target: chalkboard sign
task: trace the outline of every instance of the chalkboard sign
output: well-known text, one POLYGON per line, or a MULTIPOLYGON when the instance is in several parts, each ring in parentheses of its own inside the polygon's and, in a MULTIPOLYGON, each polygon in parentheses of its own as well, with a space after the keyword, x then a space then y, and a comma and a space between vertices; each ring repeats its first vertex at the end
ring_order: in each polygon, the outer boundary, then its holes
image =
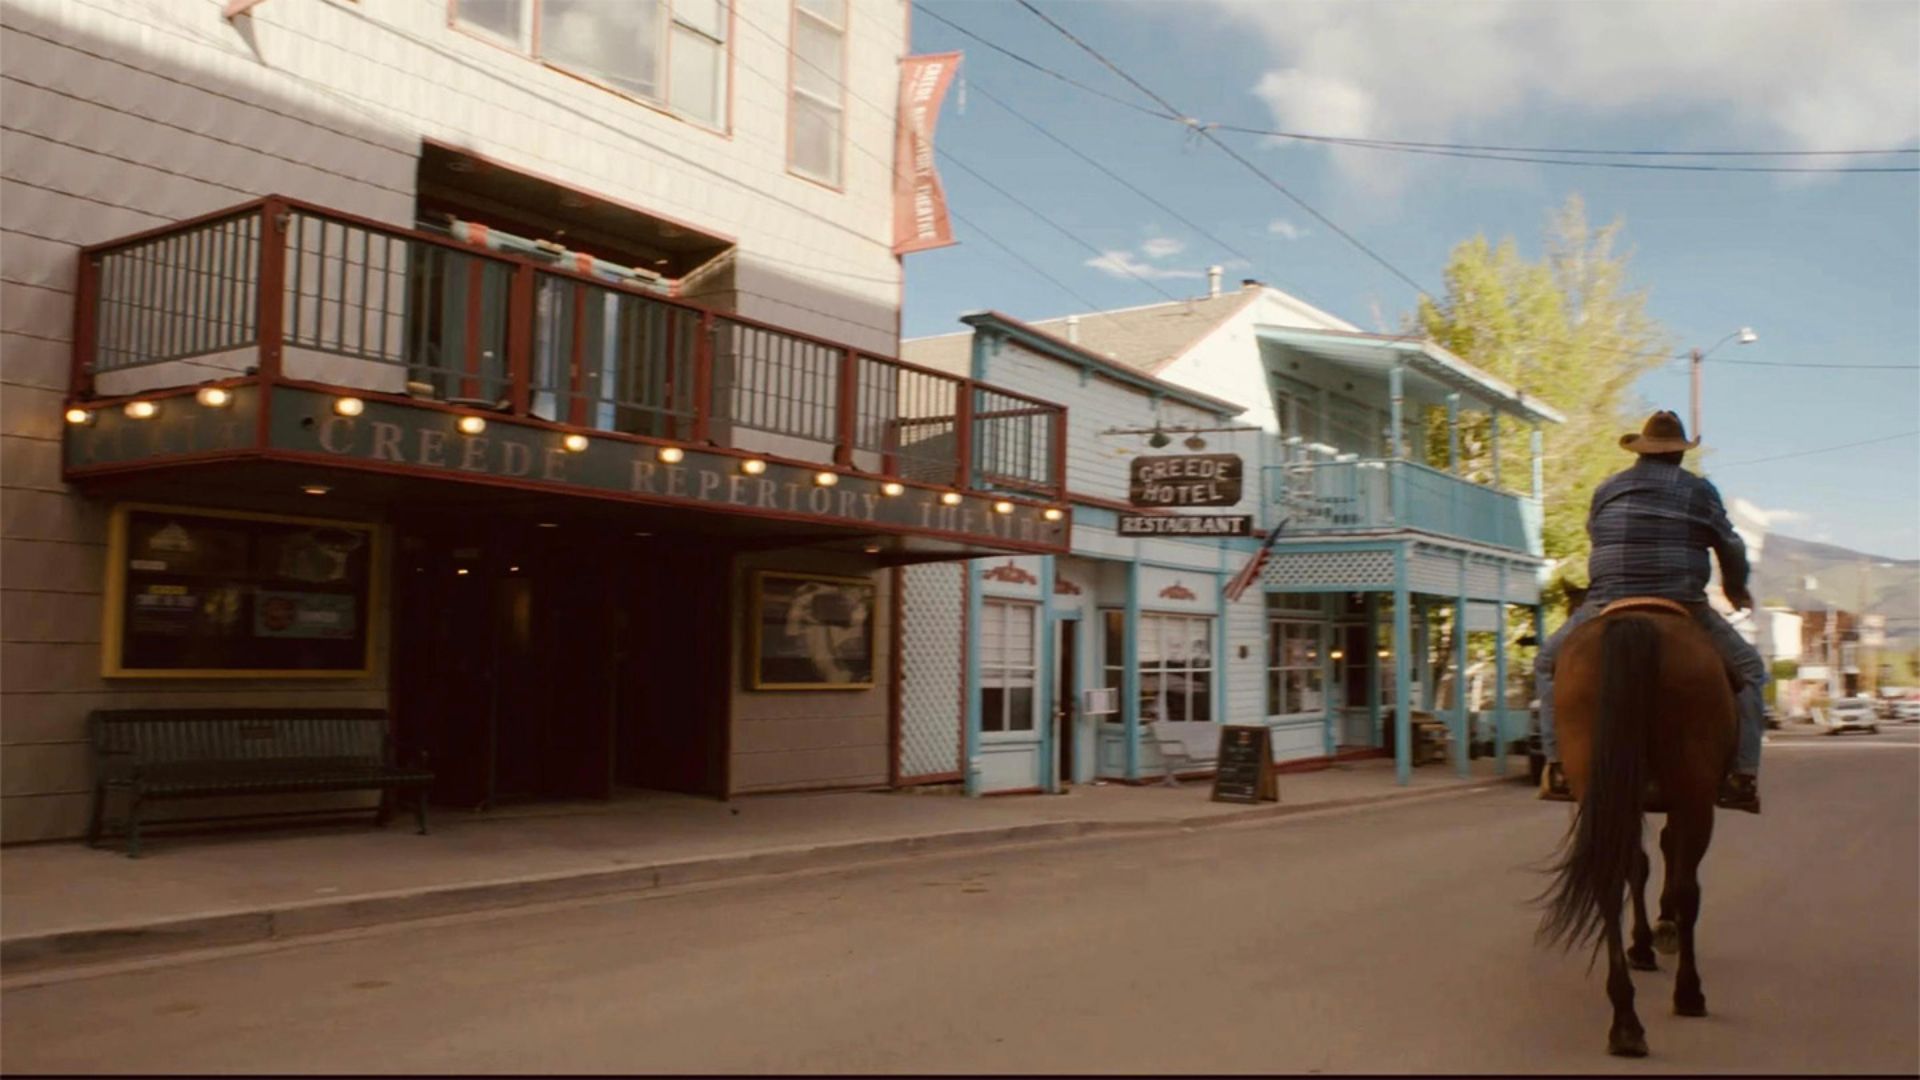
POLYGON ((377 536, 374 526, 358 523, 130 505, 116 508, 110 540, 104 673, 109 676, 317 676, 366 674, 371 668, 372 582, 377 536))
POLYGON ((1277 777, 1272 764, 1270 730, 1263 726, 1222 726, 1212 796, 1213 801, 1253 803, 1278 800, 1277 777))

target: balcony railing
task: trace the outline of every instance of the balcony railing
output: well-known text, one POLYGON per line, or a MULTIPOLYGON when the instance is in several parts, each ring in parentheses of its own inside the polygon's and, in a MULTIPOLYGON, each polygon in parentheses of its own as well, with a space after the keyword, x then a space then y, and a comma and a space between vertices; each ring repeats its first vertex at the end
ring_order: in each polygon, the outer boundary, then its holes
POLYGON ((742 317, 677 301, 652 290, 559 265, 500 253, 275 197, 88 250, 82 261, 73 384, 76 397, 117 397, 247 375, 427 399, 588 431, 725 447, 932 484, 1058 496, 1064 491, 1064 407, 742 317))
POLYGON ((1287 522, 1287 533, 1333 533, 1411 529, 1538 555, 1543 554, 1541 507, 1535 500, 1464 480, 1410 461, 1365 460, 1287 464, 1268 467, 1269 497, 1287 522))

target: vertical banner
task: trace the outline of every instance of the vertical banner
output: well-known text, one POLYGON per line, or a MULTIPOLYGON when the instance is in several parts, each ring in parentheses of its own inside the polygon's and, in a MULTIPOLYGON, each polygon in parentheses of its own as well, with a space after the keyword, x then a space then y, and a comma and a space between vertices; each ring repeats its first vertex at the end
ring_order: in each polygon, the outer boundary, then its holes
POLYGON ((902 62, 902 77, 898 115, 895 168, 894 253, 900 255, 954 244, 942 186, 935 170, 933 139, 941 104, 961 60, 961 52, 907 57, 902 62))

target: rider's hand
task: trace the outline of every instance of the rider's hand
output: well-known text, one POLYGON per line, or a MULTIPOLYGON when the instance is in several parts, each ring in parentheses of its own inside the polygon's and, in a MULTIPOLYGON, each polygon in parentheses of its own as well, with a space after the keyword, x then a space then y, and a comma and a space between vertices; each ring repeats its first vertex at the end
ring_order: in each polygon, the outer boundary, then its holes
POLYGON ((1744 588, 1737 590, 1723 590, 1724 596, 1736 611, 1750 611, 1755 607, 1750 592, 1744 588))

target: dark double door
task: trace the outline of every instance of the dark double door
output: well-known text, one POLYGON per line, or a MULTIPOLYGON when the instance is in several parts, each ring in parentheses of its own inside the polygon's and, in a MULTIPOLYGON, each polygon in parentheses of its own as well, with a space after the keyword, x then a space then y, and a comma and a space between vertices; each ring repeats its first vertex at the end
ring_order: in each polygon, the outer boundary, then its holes
POLYGON ((481 809, 507 802, 609 797, 618 786, 723 794, 724 697, 703 686, 699 673, 726 665, 724 558, 609 527, 425 519, 401 524, 395 559, 396 607, 393 673, 396 728, 404 748, 425 751, 437 775, 433 798, 446 805, 481 809), (721 587, 708 593, 722 610, 718 620, 691 601, 717 579, 721 587))

